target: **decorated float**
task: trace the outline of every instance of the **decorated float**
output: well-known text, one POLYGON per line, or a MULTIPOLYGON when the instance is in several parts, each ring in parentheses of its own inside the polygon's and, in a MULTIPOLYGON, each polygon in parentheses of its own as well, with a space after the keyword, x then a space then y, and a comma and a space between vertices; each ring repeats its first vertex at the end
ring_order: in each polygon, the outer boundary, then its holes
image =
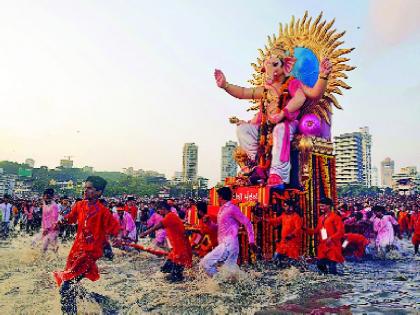
MULTIPOLYGON (((346 72, 356 68, 346 64, 350 59, 346 57, 354 48, 342 48, 344 31, 339 33, 333 26, 334 20, 328 22, 322 19, 322 13, 314 20, 305 12, 304 16, 297 20, 292 16, 290 23, 285 25, 280 24, 278 35, 269 36, 265 48, 259 50, 259 56, 256 62, 251 64, 254 70, 253 77, 249 82, 253 86, 246 88, 228 83, 222 71, 216 69, 215 78, 218 86, 234 97, 251 101, 252 105, 247 111, 256 111, 254 118, 247 122, 234 117, 230 118, 230 122, 237 125, 238 140, 240 145, 235 153, 235 158, 241 170, 237 176, 225 179, 225 185, 230 186, 234 193, 234 201, 253 222, 257 246, 261 248, 260 259, 271 259, 275 250, 276 242, 280 240, 281 231, 268 224, 266 219, 278 217, 282 212, 285 200, 292 199, 298 205, 304 227, 313 228, 317 221, 319 213, 319 200, 323 197, 328 197, 337 202, 335 163, 331 138, 331 117, 333 108, 342 109, 335 95, 342 95, 342 89, 351 89, 344 81, 347 77, 346 72)), ((307 256, 315 255, 317 238, 305 234, 302 238, 301 254, 307 256)), ((240 263, 251 262, 246 233, 241 233, 240 263)), ((209 214, 215 217, 219 208, 215 187, 210 192, 209 214)))

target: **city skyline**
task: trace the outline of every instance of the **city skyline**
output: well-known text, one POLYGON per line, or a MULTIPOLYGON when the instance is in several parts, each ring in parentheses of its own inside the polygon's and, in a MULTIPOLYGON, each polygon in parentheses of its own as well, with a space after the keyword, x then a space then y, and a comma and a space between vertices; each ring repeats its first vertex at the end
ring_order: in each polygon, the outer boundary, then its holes
MULTIPOLYGON (((99 172, 104 171, 114 171, 123 173, 127 175, 132 175, 137 172, 152 172, 159 173, 159 170, 147 170, 140 168, 138 170, 134 170, 132 166, 122 168, 121 170, 110 169, 106 169, 98 170, 99 172)), ((370 179, 371 186, 375 186, 374 182, 378 183, 378 187, 383 187, 382 178, 382 174, 379 174, 379 169, 376 165, 371 165, 371 181, 370 179)), ((393 167, 393 172, 396 172, 397 168, 402 172, 404 169, 417 168, 417 165, 404 165, 400 167, 395 167, 395 161, 389 158, 391 157, 386 157, 380 164, 382 170, 382 164, 387 160, 391 160, 393 167)), ((31 158, 26 158, 24 162, 20 161, 9 161, 24 164, 28 164, 32 168, 36 168, 45 167, 46 165, 40 163, 40 165, 36 167, 34 166, 35 160, 31 158)), ((366 127, 360 127, 358 131, 354 131, 354 132, 336 136, 335 138, 354 136, 352 135, 355 133, 362 135, 364 131, 369 131, 364 128, 369 128, 365 126, 366 127)), ((223 150, 230 145, 237 144, 235 141, 229 140, 221 147, 222 151, 222 156, 220 160, 222 167, 222 174, 223 172, 223 159, 224 157, 223 150)), ((170 180, 176 177, 183 178, 183 172, 175 170, 172 175, 162 174, 169 180, 170 180)), ((71 168, 89 169, 93 173, 93 167, 85 165, 81 166, 83 163, 79 165, 73 165, 74 160, 70 160, 72 164, 71 168)), ((50 169, 54 169, 60 167, 66 168, 66 166, 60 165, 63 159, 61 159, 57 166, 49 167, 47 166, 50 169)), ((195 145, 195 143, 184 143, 184 150, 186 145, 192 145, 196 147, 198 153, 198 146, 195 145)), ((361 179, 364 175, 362 169, 361 171, 361 179)), ((204 178, 197 173, 197 178, 199 177, 204 178)), ((196 160, 197 165, 195 167, 199 168, 196 160)), ((334 145, 337 141, 333 141, 334 145)), ((361 156, 360 159, 364 159, 361 156)), ((362 154, 362 150, 360 147, 361 152, 362 154)))
POLYGON ((349 73, 349 85, 353 87, 338 98, 344 110, 334 110, 332 130, 333 136, 354 131, 360 126, 369 126, 372 137, 372 166, 379 167, 382 160, 389 155, 396 163, 396 169, 409 165, 420 167, 420 143, 416 138, 420 131, 417 121, 420 116, 420 79, 418 75, 420 36, 419 1, 358 1, 349 3, 329 1, 319 3, 304 1, 294 3, 271 1, 260 3, 237 1, 228 2, 214 1, 205 7, 194 3, 166 3, 155 10, 156 4, 142 3, 111 3, 74 1, 70 4, 62 1, 31 2, 25 3, 11 2, 0 9, 0 36, 4 48, 0 53, 0 99, 3 119, 0 128, 0 160, 23 161, 28 157, 53 169, 64 155, 72 155, 76 166, 90 165, 98 170, 121 170, 126 167, 157 170, 169 178, 182 164, 182 143, 195 142, 200 148, 198 173, 216 183, 220 176, 220 147, 229 140, 235 141, 235 126, 228 124, 228 117, 235 116, 248 120, 252 114, 246 112, 247 102, 234 99, 216 87, 213 77, 213 68, 222 68, 230 82, 246 85, 252 74, 251 64, 258 56, 257 49, 264 46, 267 35, 277 32, 279 22, 289 22, 291 14, 301 18, 306 9, 312 17, 323 11, 326 19, 336 18, 335 28, 348 31, 344 37, 347 46, 356 48, 349 56, 357 69, 349 73), (238 15, 237 6, 243 8, 238 15), (402 73, 404 80, 397 79, 402 73))
POLYGON ((221 149, 221 173, 220 182, 224 182, 227 177, 235 177, 237 174, 237 170, 238 166, 234 158, 234 153, 237 147, 238 147, 238 143, 234 141, 228 141, 221 149))
POLYGON ((360 183, 367 184, 364 180, 366 168, 365 167, 365 162, 363 156, 363 141, 361 132, 354 132, 350 133, 347 133, 334 137, 334 153, 336 157, 336 178, 337 186, 360 183))

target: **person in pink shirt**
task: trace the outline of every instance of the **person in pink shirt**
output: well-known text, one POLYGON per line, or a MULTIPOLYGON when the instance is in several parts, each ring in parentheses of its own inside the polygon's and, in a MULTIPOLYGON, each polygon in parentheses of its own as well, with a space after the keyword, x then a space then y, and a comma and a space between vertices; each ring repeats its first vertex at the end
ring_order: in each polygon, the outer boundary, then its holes
POLYGON ((241 212, 239 208, 231 202, 232 196, 232 190, 228 187, 222 187, 217 190, 218 198, 220 207, 217 218, 218 230, 218 245, 200 261, 200 267, 210 276, 216 275, 217 271, 216 266, 220 263, 224 263, 224 265, 228 270, 233 267, 237 267, 237 262, 239 251, 238 231, 241 225, 245 226, 248 236, 250 247, 253 252, 256 248, 253 228, 249 219, 241 212))
POLYGON ((179 216, 178 212, 175 206, 175 202, 174 199, 171 198, 167 200, 167 202, 170 207, 170 211, 174 213, 178 216, 179 216))
POLYGON ((26 233, 29 233, 29 230, 31 230, 31 235, 32 233, 34 228, 33 223, 33 216, 34 208, 32 204, 31 203, 27 201, 28 202, 25 202, 23 209, 24 215, 26 218, 26 223, 25 225, 26 233))
MULTIPOLYGON (((160 229, 155 231, 155 235, 154 244, 159 247, 165 247, 166 233, 164 229, 160 229)), ((156 225, 161 222, 163 218, 159 213, 155 212, 154 212, 152 216, 147 220, 147 227, 149 228, 156 225)))
POLYGON ((42 249, 44 253, 47 251, 50 245, 55 253, 58 249, 57 237, 58 239, 58 233, 57 224, 59 216, 59 208, 53 199, 54 194, 54 190, 51 188, 49 188, 44 191, 43 195, 42 218, 41 224, 42 234, 42 249))
POLYGON ((371 219, 373 222, 373 230, 377 233, 376 240, 376 247, 378 251, 385 252, 389 250, 392 246, 395 238, 394 225, 397 226, 398 222, 390 215, 386 214, 384 207, 380 206, 374 206, 372 210, 373 210, 376 216, 371 219))
POLYGON ((114 213, 113 216, 119 222, 120 228, 117 238, 117 241, 131 242, 135 242, 136 240, 137 231, 136 230, 136 226, 131 214, 128 212, 126 212, 124 207, 122 204, 117 207, 117 213, 114 213))

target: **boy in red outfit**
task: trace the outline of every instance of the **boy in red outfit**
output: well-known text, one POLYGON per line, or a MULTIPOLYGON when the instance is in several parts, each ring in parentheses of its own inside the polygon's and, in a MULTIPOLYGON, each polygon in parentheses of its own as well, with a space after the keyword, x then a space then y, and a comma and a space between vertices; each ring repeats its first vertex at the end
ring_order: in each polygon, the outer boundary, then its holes
POLYGON ((103 246, 106 241, 106 235, 117 235, 119 231, 119 223, 112 215, 109 209, 102 205, 98 200, 102 194, 105 188, 107 183, 103 178, 96 176, 90 176, 85 180, 84 195, 84 200, 77 202, 73 207, 70 213, 64 217, 64 222, 72 224, 78 223, 76 238, 68 256, 66 266, 64 271, 58 271, 53 273, 60 290, 62 310, 65 314, 77 314, 76 295, 74 289, 74 284, 84 278, 94 281, 98 280, 100 276, 96 262, 103 254, 103 246))
POLYGON ((414 212, 411 214, 410 221, 410 228, 413 233, 412 240, 412 242, 414 246, 415 255, 419 254, 420 236, 420 215, 419 208, 416 204, 413 207, 414 212))
POLYGON ((333 204, 332 200, 328 198, 322 198, 320 201, 320 213, 321 215, 318 220, 318 223, 315 229, 308 229, 309 234, 319 234, 319 243, 317 247, 317 260, 318 258, 317 266, 320 271, 326 273, 337 274, 337 263, 344 263, 344 258, 342 254, 342 247, 341 240, 344 235, 344 225, 340 216, 333 212, 331 208, 333 204))
POLYGON ((218 244, 217 236, 217 232, 218 228, 216 223, 212 222, 210 218, 207 214, 207 203, 202 201, 201 201, 196 204, 197 212, 198 224, 199 232, 194 234, 192 238, 191 243, 195 252, 197 253, 199 257, 203 257, 209 252, 215 248, 218 244))
POLYGON ((302 220, 300 216, 295 212, 295 206, 292 200, 287 200, 285 203, 285 210, 279 217, 275 218, 269 220, 269 223, 274 226, 282 225, 281 236, 281 240, 277 243, 276 248, 276 253, 274 259, 281 261, 287 258, 295 260, 299 259, 300 250, 302 239, 302 220))
POLYGON ((364 255, 365 254, 366 246, 368 246, 370 242, 369 241, 366 237, 360 234, 356 233, 347 233, 345 234, 344 235, 344 241, 342 246, 343 248, 343 255, 347 257, 349 256, 353 256, 357 258, 357 259, 361 259, 364 255))
POLYGON ((163 266, 162 266, 161 271, 165 273, 170 273, 167 278, 168 281, 173 282, 179 282, 183 280, 183 271, 185 267, 190 268, 192 265, 192 251, 191 246, 185 234, 185 230, 183 222, 176 214, 171 211, 171 207, 165 202, 160 202, 157 207, 157 211, 165 218, 162 221, 146 231, 140 234, 139 237, 143 237, 159 229, 165 228, 168 240, 172 247, 163 266))

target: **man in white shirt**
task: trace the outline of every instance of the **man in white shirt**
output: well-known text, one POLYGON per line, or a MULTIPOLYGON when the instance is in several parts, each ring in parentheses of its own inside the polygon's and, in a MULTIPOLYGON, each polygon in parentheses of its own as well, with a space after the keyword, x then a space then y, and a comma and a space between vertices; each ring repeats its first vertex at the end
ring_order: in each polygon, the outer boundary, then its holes
POLYGON ((1 237, 5 239, 6 238, 8 237, 9 231, 9 226, 12 209, 12 205, 10 202, 10 198, 8 195, 4 195, 4 197, 1 203, 0 204, 1 218, 2 216, 1 223, 1 237))

